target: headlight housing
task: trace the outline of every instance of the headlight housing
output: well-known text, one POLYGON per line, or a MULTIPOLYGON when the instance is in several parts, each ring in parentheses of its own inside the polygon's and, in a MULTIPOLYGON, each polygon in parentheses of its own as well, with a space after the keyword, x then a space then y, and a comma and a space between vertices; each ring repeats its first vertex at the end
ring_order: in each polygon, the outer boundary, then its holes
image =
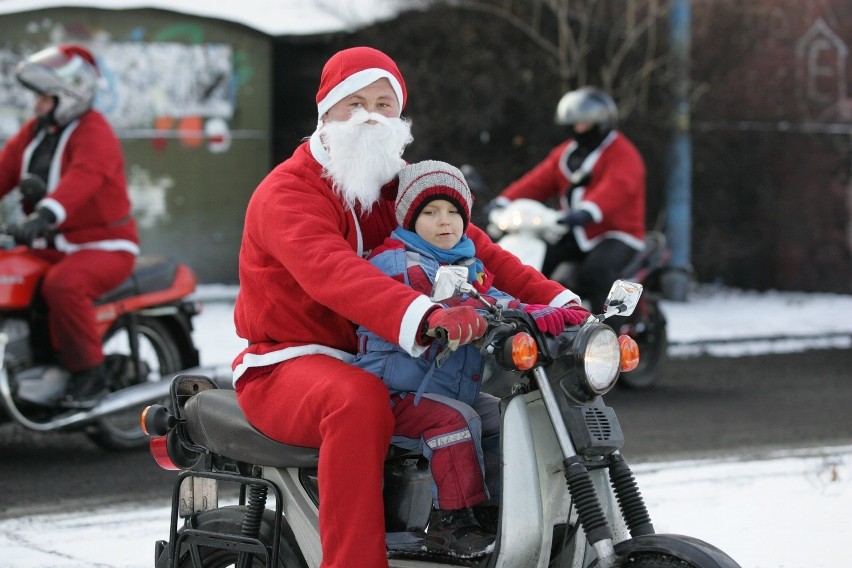
POLYGON ((588 402, 612 389, 616 382, 620 372, 621 355, 619 341, 613 329, 606 324, 593 324, 584 326, 574 334, 564 334, 557 339, 552 353, 557 355, 549 370, 550 377, 558 381, 563 391, 571 398, 581 403, 588 402))

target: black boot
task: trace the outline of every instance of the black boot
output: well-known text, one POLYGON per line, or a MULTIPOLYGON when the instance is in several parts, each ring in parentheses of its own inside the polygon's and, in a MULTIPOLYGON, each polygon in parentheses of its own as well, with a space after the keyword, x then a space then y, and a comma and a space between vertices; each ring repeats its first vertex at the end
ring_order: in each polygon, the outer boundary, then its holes
POLYGON ((105 367, 102 364, 73 373, 69 380, 64 399, 60 404, 66 408, 87 409, 93 408, 109 391, 105 367))
POLYGON ((455 510, 434 510, 430 518, 424 545, 428 551, 468 558, 483 556, 496 539, 495 535, 487 532, 482 528, 471 508, 455 510))

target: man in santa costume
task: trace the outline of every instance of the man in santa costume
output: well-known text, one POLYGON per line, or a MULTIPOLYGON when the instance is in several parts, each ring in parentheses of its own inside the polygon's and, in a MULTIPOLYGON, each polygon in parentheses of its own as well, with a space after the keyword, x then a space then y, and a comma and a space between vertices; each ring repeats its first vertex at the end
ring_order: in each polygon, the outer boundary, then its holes
MULTIPOLYGON (((236 330, 250 344, 233 362, 237 398, 248 420, 264 434, 288 444, 319 448, 318 476, 321 498, 319 516, 323 567, 372 568, 387 566, 382 490, 384 461, 394 426, 387 387, 376 376, 351 364, 357 351, 356 323, 364 326, 416 356, 425 351, 439 327, 447 331, 450 341, 464 346, 485 332, 484 319, 470 306, 444 308, 417 291, 387 276, 364 258, 396 228, 394 178, 403 165, 402 152, 411 141, 410 123, 400 116, 408 95, 400 71, 390 56, 369 47, 356 47, 337 52, 324 66, 316 99, 319 119, 316 131, 260 183, 249 202, 239 259, 240 289, 235 308, 236 330)), ((491 242, 483 232, 471 226, 467 231, 482 259, 496 270, 495 286, 541 304, 564 305, 578 296, 529 268, 491 242)))
POLYGON ((9 193, 26 177, 37 178, 47 188, 43 194, 26 193, 27 184, 21 184, 23 210, 29 217, 10 231, 19 244, 32 245, 35 240, 52 232, 54 247, 33 249, 28 253, 52 264, 42 283, 41 293, 48 307, 51 340, 64 365, 72 374, 63 405, 80 408, 91 407, 107 392, 108 379, 101 337, 96 323, 93 302, 130 276, 139 251, 137 229, 133 218, 124 172, 124 161, 120 143, 103 115, 92 108, 99 74, 95 59, 87 49, 78 45, 61 45, 47 48, 32 55, 18 65, 15 76, 25 87, 36 93, 35 114, 5 145, 0 153, 0 198, 9 193))
POLYGON ((608 94, 594 87, 584 87, 564 94, 557 106, 555 123, 566 127, 568 138, 552 150, 544 160, 528 173, 507 187, 493 203, 498 206, 519 198, 527 198, 545 202, 556 196, 565 215, 564 222, 569 229, 562 239, 548 247, 541 272, 550 277, 562 261, 579 261, 576 290, 590 301, 592 312, 600 312, 612 282, 621 276, 621 272, 644 246, 645 224, 645 164, 638 150, 626 136, 617 130, 618 112, 616 104, 608 94))

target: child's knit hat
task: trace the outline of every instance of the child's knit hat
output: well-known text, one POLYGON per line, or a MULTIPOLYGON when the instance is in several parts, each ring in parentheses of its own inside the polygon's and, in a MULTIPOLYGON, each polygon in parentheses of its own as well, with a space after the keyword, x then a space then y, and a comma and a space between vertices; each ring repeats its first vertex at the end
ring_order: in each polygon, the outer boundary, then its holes
POLYGON ((461 171, 448 163, 428 160, 408 165, 402 168, 398 174, 399 184, 396 202, 396 219, 404 229, 413 231, 416 220, 423 208, 430 202, 437 199, 444 199, 456 205, 461 213, 465 231, 469 223, 473 198, 467 183, 461 171))

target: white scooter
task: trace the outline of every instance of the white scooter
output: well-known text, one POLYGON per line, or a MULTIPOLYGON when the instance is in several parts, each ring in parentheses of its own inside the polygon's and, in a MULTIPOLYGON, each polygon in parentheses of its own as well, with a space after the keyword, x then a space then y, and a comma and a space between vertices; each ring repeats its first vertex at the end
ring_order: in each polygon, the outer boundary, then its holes
MULTIPOLYGON (((463 566, 514 568, 616 568, 738 568, 738 564, 717 548, 690 536, 656 534, 633 475, 619 451, 625 441, 614 411, 600 398, 614 386, 621 370, 635 365, 638 354, 631 339, 618 336, 603 320, 612 315, 631 313, 641 294, 641 285, 618 280, 611 291, 606 312, 555 337, 540 332, 531 317, 522 311, 487 306, 488 331, 480 343, 483 355, 516 374, 516 392, 503 401, 501 434, 502 484, 494 549, 481 557, 465 558, 430 552, 422 544, 432 504, 432 480, 425 458, 391 446, 386 463, 384 492, 389 565, 393 567, 440 568, 463 566)), ((318 567, 321 561, 318 515, 317 449, 287 446, 265 437, 245 420, 232 390, 220 390, 205 377, 176 376, 172 390, 172 409, 155 404, 142 415, 156 459, 166 467, 181 469, 174 490, 169 538, 155 545, 156 567, 318 567), (219 483, 239 486, 239 504, 218 507, 219 483), (274 496, 274 506, 267 507, 267 494, 274 496)), ((460 293, 480 297, 455 266, 439 269, 432 298, 439 301, 460 293)))
MULTIPOLYGON (((639 301, 634 314, 620 324, 619 332, 630 336, 638 343, 643 356, 640 364, 635 370, 623 374, 619 382, 621 386, 637 389, 651 387, 660 376, 666 362, 668 345, 666 319, 660 307, 658 294, 648 288, 648 284, 655 284, 667 264, 669 255, 664 234, 656 231, 647 231, 646 236, 646 246, 621 273, 621 278, 640 283, 647 289, 639 301)), ((564 214, 537 201, 529 199, 507 201, 489 212, 487 232, 501 247, 517 256, 525 264, 541 271, 548 246, 557 242, 566 234, 568 228, 562 221, 564 214)), ((570 263, 562 263, 547 277, 562 283, 570 289, 577 289, 573 271, 576 267, 570 263)))

